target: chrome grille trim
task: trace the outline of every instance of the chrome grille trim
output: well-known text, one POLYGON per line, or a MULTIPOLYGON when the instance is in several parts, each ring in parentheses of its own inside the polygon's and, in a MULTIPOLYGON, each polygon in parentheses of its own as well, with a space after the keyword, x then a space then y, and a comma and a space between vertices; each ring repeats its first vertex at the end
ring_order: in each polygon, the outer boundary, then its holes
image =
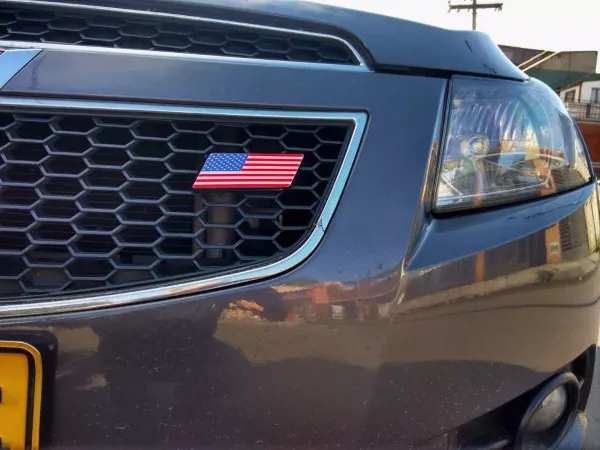
POLYGON ((344 39, 334 35, 254 24, 209 18, 159 12, 127 9, 81 4, 71 4, 59 2, 28 0, 4 0, 5 4, 53 7, 64 9, 91 11, 97 11, 109 13, 135 15, 143 17, 161 18, 175 20, 245 28, 250 30, 281 33, 303 37, 329 39, 334 40, 345 46, 358 61, 358 65, 352 65, 274 60, 208 55, 177 53, 162 51, 138 50, 62 44, 42 43, 6 40, 0 42, 0 47, 15 48, 50 49, 92 53, 113 53, 132 55, 139 55, 211 61, 223 61, 274 66, 328 69, 351 71, 370 71, 364 59, 354 46, 344 39))
POLYGON ((9 107, 30 107, 42 112, 46 109, 57 109, 86 111, 162 113, 184 115, 207 115, 218 117, 277 119, 303 119, 353 122, 354 127, 350 140, 331 190, 313 230, 305 242, 294 252, 276 262, 206 278, 166 284, 162 285, 113 291, 99 295, 89 295, 65 296, 50 301, 24 302, 14 302, 0 305, 0 317, 12 317, 41 315, 90 310, 184 296, 273 277, 296 267, 310 256, 320 243, 335 211, 357 155, 362 137, 367 123, 367 114, 363 112, 324 112, 259 110, 174 106, 159 104, 152 104, 88 101, 0 97, 0 106, 9 107))
POLYGON ((0 53, 0 89, 7 83, 24 67, 34 58, 39 54, 40 50, 36 49, 26 50, 19 49, 17 50, 7 50, 0 53))

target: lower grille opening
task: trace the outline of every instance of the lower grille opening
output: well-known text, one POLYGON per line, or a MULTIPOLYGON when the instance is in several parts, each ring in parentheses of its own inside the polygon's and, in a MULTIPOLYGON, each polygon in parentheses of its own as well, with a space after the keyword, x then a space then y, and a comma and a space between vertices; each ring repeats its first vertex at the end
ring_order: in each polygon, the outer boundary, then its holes
POLYGON ((48 296, 92 289, 111 289, 133 284, 167 281, 182 277, 201 276, 274 261, 293 251, 303 243, 314 227, 342 160, 353 126, 350 121, 264 120, 253 118, 164 117, 160 116, 136 117, 126 113, 115 116, 86 113, 69 114, 59 113, 41 114, 25 109, 21 111, 0 111, 0 260, 0 298, 48 296), (192 185, 209 154, 220 153, 244 153, 303 154, 303 161, 290 188, 283 190, 193 190, 192 185))

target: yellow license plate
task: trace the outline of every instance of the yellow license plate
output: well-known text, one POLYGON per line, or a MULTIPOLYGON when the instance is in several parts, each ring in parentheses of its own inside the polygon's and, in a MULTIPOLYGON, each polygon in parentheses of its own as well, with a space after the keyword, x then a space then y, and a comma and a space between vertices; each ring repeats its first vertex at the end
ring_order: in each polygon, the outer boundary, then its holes
POLYGON ((42 359, 37 349, 26 343, 0 340, 0 435, 1 443, 0 448, 7 448, 11 450, 37 450, 39 446, 39 438, 42 380, 42 359))

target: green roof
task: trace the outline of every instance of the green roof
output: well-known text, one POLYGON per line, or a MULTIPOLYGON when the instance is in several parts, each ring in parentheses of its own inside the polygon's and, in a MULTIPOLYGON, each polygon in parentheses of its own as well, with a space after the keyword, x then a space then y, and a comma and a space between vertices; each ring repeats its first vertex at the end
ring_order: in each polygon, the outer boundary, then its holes
POLYGON ((565 87, 585 81, 595 81, 600 80, 600 73, 579 72, 556 70, 549 70, 533 68, 525 72, 528 75, 544 82, 554 90, 558 90, 565 87))

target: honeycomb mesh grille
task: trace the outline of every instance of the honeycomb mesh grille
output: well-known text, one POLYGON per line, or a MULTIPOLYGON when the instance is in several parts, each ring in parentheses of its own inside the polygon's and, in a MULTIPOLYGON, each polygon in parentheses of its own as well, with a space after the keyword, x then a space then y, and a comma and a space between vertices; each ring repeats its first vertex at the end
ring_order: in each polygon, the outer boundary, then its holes
POLYGON ((345 121, 323 122, 259 122, 245 119, 209 120, 203 116, 176 118, 54 114, 46 115, 30 112, 0 112, 0 298, 55 294, 91 289, 104 289, 138 283, 162 281, 179 277, 203 275, 271 261, 296 249, 310 233, 337 171, 353 126, 345 121), (281 191, 192 191, 192 185, 207 156, 215 152, 303 153, 303 161, 291 187, 281 191))
POLYGON ((308 36, 275 31, 265 31, 225 24, 204 24, 182 20, 178 21, 132 15, 96 12, 74 9, 70 10, 23 7, 0 5, 0 40, 76 45, 154 51, 286 61, 354 65, 360 64, 351 50, 340 41, 324 36, 308 36))

